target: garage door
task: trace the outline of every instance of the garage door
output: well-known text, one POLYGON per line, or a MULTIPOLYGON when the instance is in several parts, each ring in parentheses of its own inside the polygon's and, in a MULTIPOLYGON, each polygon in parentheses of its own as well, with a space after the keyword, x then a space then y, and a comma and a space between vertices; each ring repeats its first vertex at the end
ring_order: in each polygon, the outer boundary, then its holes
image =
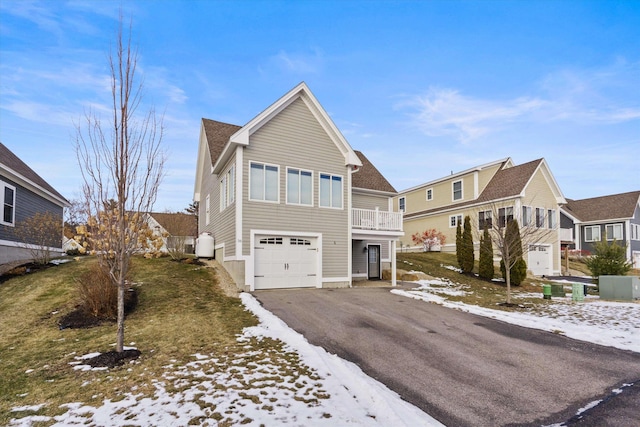
POLYGON ((529 245, 528 264, 528 269, 536 276, 551 275, 552 248, 550 246, 542 245, 529 245))
POLYGON ((317 244, 317 238, 282 236, 255 236, 255 277, 254 284, 256 289, 290 288, 303 287, 315 287, 318 279, 317 244))

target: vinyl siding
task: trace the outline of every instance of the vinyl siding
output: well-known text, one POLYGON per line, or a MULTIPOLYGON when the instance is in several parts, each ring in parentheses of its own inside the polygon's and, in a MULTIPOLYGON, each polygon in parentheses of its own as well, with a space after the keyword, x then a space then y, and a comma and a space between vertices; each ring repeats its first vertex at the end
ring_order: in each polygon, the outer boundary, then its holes
MULTIPOLYGON (((235 216, 236 204, 235 202, 228 206, 224 211, 220 212, 220 176, 216 174, 211 174, 211 158, 208 150, 206 150, 206 154, 204 175, 201 190, 199 225, 199 232, 209 232, 214 237, 216 246, 223 244, 225 248, 224 253, 226 258, 235 256, 236 239, 235 236, 235 216), (206 225, 206 198, 208 194, 210 197, 210 220, 209 225, 206 225)), ((227 171, 232 162, 235 162, 235 155, 223 169, 223 174, 227 171)))
POLYGON ((366 245, 380 245, 381 255, 380 253, 381 261, 381 266, 384 270, 384 264, 388 264, 390 259, 390 252, 389 241, 379 240, 354 240, 352 244, 352 254, 353 259, 352 270, 352 274, 365 274, 368 270, 368 253, 363 250, 368 246, 366 245))
MULTIPOLYGON (((0 179, 15 188, 15 225, 16 225, 37 213, 45 213, 50 212, 59 218, 62 225, 63 215, 63 208, 50 201, 39 196, 30 190, 5 177, 0 174, 0 179)), ((19 241, 15 234, 15 226, 8 226, 0 224, 0 240, 19 241)), ((62 232, 59 237, 60 243, 58 248, 62 248, 62 232)), ((30 243, 37 243, 35 242, 27 242, 30 243)))
POLYGON ((352 203, 354 208, 375 210, 376 206, 381 211, 388 211, 389 204, 388 202, 389 198, 384 196, 357 193, 353 192, 353 199, 352 203))
POLYGON ((351 243, 348 238, 348 228, 349 214, 347 196, 349 175, 343 155, 310 111, 304 101, 297 99, 253 134, 243 156, 243 222, 242 249, 243 255, 250 255, 250 230, 263 230, 286 231, 305 233, 321 233, 323 240, 322 257, 323 277, 348 277, 348 247, 351 243), (252 161, 279 166, 279 204, 248 200, 249 186, 249 166, 252 161), (298 168, 313 171, 313 206, 286 205, 286 167, 298 168), (319 208, 319 176, 320 172, 343 176, 343 209, 319 208))

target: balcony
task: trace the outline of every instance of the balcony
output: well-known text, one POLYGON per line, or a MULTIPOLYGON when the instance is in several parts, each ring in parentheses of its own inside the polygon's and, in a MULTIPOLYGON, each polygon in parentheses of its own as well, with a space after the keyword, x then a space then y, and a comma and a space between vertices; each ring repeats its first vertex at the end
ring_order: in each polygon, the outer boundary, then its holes
POLYGON ((573 231, 572 227, 571 229, 560 228, 559 231, 559 235, 561 242, 573 242, 574 240, 573 235, 573 231))
POLYGON ((402 232, 402 212, 389 212, 385 211, 365 209, 353 208, 351 215, 352 229, 357 230, 383 231, 402 232))

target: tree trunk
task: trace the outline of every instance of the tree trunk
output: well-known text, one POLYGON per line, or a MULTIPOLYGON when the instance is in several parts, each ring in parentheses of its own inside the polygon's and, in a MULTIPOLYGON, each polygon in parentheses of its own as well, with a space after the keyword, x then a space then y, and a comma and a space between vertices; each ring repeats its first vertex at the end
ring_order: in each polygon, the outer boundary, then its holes
POLYGON ((124 276, 122 276, 119 281, 118 286, 117 305, 117 336, 116 351, 120 353, 124 351, 124 310, 125 288, 125 283, 124 276))

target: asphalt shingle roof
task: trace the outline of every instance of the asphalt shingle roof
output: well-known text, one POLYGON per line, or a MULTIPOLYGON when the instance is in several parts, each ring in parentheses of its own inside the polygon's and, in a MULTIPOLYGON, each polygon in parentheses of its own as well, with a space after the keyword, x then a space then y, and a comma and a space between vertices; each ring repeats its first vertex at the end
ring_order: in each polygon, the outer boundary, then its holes
POLYGON ((66 202, 67 202, 66 198, 57 191, 34 171, 21 160, 2 143, 0 141, 0 163, 1 163, 40 187, 66 202))
POLYGON ((630 218, 634 216, 636 207, 640 198, 640 191, 635 191, 624 193, 604 196, 578 200, 567 199, 567 205, 563 208, 580 220, 585 222, 626 218, 630 218))
POLYGON ((230 124, 209 119, 204 118, 202 119, 212 162, 212 166, 216 162, 223 150, 230 137, 239 130, 241 126, 230 124))
POLYGON ((195 215, 183 213, 149 213, 161 226, 167 230, 167 232, 173 236, 197 236, 198 232, 197 219, 195 215))
POLYGON ((386 192, 397 193, 395 189, 361 151, 354 151, 363 164, 357 173, 352 174, 352 186, 355 188, 367 189, 386 192))

